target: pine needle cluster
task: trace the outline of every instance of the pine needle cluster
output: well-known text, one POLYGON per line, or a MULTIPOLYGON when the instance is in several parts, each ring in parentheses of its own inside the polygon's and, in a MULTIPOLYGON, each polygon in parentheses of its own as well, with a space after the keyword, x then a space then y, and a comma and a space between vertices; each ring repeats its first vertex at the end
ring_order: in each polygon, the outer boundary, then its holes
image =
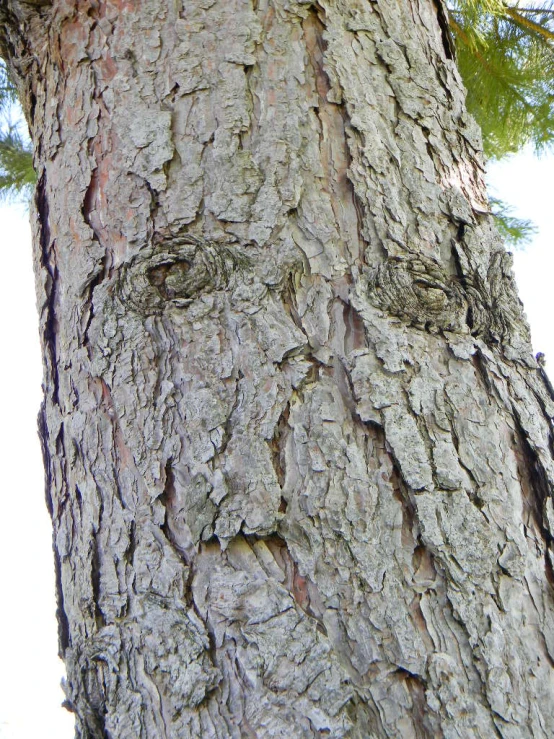
POLYGON ((490 158, 497 159, 520 150, 530 142, 538 153, 554 142, 554 2, 536 3, 536 7, 521 7, 517 4, 509 5, 501 0, 458 0, 450 6, 450 26, 455 40, 458 66, 467 88, 467 107, 481 126, 485 151, 490 158))
POLYGON ((17 110, 17 92, 4 64, 0 60, 0 198, 27 198, 31 194, 36 178, 32 160, 32 146, 25 133, 20 121, 21 117, 17 110))
MULTIPOLYGON (((481 127, 485 152, 489 159, 498 160, 531 145, 538 155, 554 144, 554 2, 529 1, 526 5, 502 0, 449 0, 449 21, 457 52, 457 64, 467 89, 467 107, 481 127)), ((491 198, 491 206, 496 217, 499 230, 510 244, 519 245, 530 240, 536 230, 531 222, 511 216, 511 208, 501 201, 491 198)))

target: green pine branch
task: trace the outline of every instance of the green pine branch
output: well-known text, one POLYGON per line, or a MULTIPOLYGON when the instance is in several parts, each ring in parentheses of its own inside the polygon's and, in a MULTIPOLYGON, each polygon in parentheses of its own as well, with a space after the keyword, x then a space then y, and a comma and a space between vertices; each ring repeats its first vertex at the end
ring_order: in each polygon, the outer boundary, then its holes
MULTIPOLYGON (((36 180, 36 176, 33 166, 32 146, 28 138, 21 133, 21 126, 12 123, 12 114, 18 107, 17 90, 10 77, 6 67, 0 60, 0 199, 8 199, 29 198, 36 180)), ((18 113, 19 119, 22 114, 18 113)))
MULTIPOLYGON (((546 2, 541 6, 521 7, 519 2, 503 0, 453 0, 449 2, 450 26, 456 47, 458 67, 467 89, 466 105, 481 127, 485 153, 490 159, 497 160, 519 151, 530 143, 538 155, 554 144, 554 2, 546 2)), ((500 232, 510 244, 517 246, 529 241, 535 231, 531 222, 513 217, 510 207, 496 199, 491 199, 491 205, 500 232)))
POLYGON ((0 114, 5 114, 7 107, 17 103, 17 91, 10 77, 7 69, 4 63, 0 59, 0 114))
POLYGON ((537 232, 537 228, 530 220, 518 218, 513 215, 513 208, 498 198, 493 197, 489 197, 491 210, 496 220, 496 226, 500 234, 506 242, 516 246, 522 246, 531 241, 537 232))
POLYGON ((490 158, 497 159, 520 150, 530 142, 538 153, 554 143, 554 3, 546 3, 544 8, 522 8, 513 3, 509 5, 501 0, 459 0, 450 6, 450 25, 457 49, 458 65, 468 91, 467 106, 482 128, 485 152, 490 158))
POLYGON ((0 134, 0 198, 15 198, 19 196, 29 197, 36 180, 36 176, 33 166, 32 148, 25 142, 17 131, 12 129, 0 134))

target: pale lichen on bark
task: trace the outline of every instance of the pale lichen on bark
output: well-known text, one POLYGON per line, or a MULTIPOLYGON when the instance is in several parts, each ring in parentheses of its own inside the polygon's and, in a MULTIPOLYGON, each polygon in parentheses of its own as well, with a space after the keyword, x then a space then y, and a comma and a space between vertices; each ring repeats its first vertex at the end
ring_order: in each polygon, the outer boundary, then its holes
POLYGON ((552 388, 531 356, 528 331, 505 252, 488 214, 479 133, 464 107, 464 94, 434 1, 307 0, 55 1, 43 6, 3 0, 3 46, 22 82, 39 172, 35 249, 39 306, 45 354, 45 401, 41 422, 60 586, 60 648, 68 668, 68 698, 81 737, 312 737, 550 737, 553 733, 552 485, 552 388))

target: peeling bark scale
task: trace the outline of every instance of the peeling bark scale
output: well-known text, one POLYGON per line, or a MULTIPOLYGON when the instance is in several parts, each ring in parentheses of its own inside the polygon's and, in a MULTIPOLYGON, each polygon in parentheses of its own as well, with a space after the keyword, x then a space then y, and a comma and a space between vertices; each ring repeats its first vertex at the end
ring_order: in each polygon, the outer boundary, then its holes
POLYGON ((431 0, 1 0, 2 50, 20 79, 38 167, 34 248, 45 370, 45 399, 40 419, 59 585, 60 650, 68 669, 67 704, 75 713, 78 738, 295 737, 468 737, 545 738, 554 736, 553 389, 531 353, 529 334, 506 254, 488 212, 479 132, 464 108, 464 93, 444 30, 444 10, 431 0))

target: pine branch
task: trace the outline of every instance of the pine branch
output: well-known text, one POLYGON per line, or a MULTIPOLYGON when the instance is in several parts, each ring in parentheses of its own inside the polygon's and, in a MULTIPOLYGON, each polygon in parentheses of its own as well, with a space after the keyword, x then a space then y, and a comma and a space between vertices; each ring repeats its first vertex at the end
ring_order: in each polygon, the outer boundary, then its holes
POLYGON ((13 130, 0 135, 0 198, 14 198, 19 196, 28 197, 36 181, 36 176, 33 166, 32 151, 31 147, 25 144, 19 134, 13 130))
MULTIPOLYGON (((33 167, 32 147, 28 139, 23 137, 16 126, 10 121, 10 115, 14 109, 18 109, 17 90, 4 63, 0 59, 0 199, 14 199, 21 196, 25 198, 29 196, 36 180, 36 176, 33 167)), ((16 117, 20 117, 20 111, 16 117)))
POLYGON ((544 14, 554 14, 554 9, 540 8, 523 8, 517 7, 518 12, 521 13, 544 14))
POLYGON ((7 68, 4 63, 0 59, 0 114, 4 114, 9 107, 17 103, 17 91, 15 86, 9 75, 7 68))
MULTIPOLYGON (((530 141, 538 152, 554 144, 554 2, 549 2, 543 7, 521 7, 517 4, 503 0, 458 0, 450 9, 449 21, 457 49, 458 65, 468 91, 466 105, 481 127, 485 151, 490 158, 497 159, 522 149, 530 141)), ((508 243, 517 247, 530 241, 536 230, 531 221, 513 216, 510 206, 495 198, 491 198, 491 206, 498 230, 508 243)))
MULTIPOLYGON (((458 64, 468 90, 467 104, 470 111, 481 125, 485 150, 488 156, 498 158, 521 149, 530 140, 538 151, 554 142, 554 32, 549 26, 553 16, 537 13, 533 19, 523 14, 521 8, 508 5, 500 0, 460 0, 451 12, 450 21, 452 32, 458 47, 458 64)), ((553 10, 551 3, 544 10, 553 10)))
POLYGON ((489 198, 492 213, 495 218, 496 226, 500 234, 508 244, 516 248, 520 248, 531 241, 537 232, 537 229, 531 220, 518 218, 512 215, 513 208, 500 199, 493 197, 489 198))
POLYGON ((554 33, 544 26, 538 23, 537 23, 521 14, 520 10, 506 6, 504 11, 506 15, 513 19, 514 21, 528 29, 534 33, 538 34, 546 39, 550 41, 554 41, 554 33))

